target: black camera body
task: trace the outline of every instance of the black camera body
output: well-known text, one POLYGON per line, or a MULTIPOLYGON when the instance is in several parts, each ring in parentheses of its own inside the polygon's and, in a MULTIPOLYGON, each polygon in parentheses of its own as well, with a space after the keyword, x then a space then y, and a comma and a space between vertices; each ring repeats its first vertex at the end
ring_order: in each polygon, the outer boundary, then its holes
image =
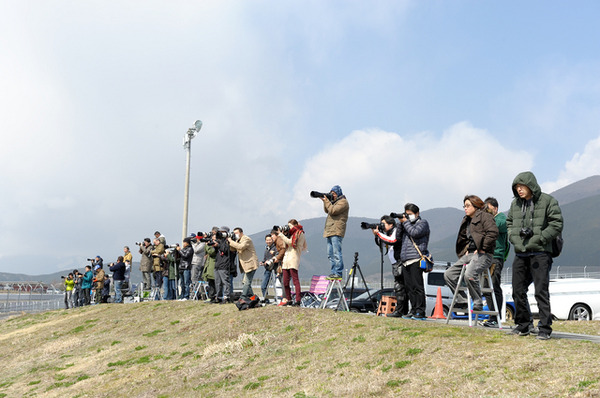
POLYGON ((323 193, 316 191, 312 191, 311 190, 310 195, 312 198, 321 198, 325 197, 326 198, 330 201, 333 201, 334 199, 332 194, 330 193, 323 193))
POLYGON ((522 227, 519 233, 520 237, 524 239, 528 239, 532 237, 534 234, 533 230, 532 229, 527 227, 522 227))
POLYGON ((279 231, 285 235, 288 235, 290 230, 290 228, 288 224, 280 226, 275 225, 273 226, 273 230, 279 231))
POLYGON ((395 218, 401 219, 404 218, 408 218, 408 215, 405 213, 396 213, 392 212, 391 214, 390 212, 390 217, 395 218))
POLYGON ((92 259, 88 258, 85 260, 90 261, 92 262, 96 260, 94 259, 92 259))
POLYGON ((365 222, 361 222, 361 228, 364 230, 371 229, 377 229, 380 231, 385 231, 385 227, 384 227, 383 223, 375 224, 373 224, 365 222))

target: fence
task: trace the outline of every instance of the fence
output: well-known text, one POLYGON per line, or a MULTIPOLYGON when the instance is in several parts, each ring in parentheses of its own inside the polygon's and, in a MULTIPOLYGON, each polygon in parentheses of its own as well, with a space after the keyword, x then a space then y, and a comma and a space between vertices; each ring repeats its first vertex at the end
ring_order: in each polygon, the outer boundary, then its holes
POLYGON ((64 293, 61 292, 52 285, 35 282, 2 282, 3 291, 0 291, 0 316, 4 317, 23 312, 39 312, 57 309, 64 308, 64 293))

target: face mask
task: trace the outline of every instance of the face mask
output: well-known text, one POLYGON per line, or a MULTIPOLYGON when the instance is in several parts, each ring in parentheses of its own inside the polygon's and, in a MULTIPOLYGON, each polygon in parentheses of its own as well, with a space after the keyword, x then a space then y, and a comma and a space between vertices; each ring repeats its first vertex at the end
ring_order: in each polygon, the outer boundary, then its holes
POLYGON ((411 222, 415 220, 416 219, 416 215, 412 214, 409 214, 408 217, 411 222))
POLYGON ((235 234, 236 240, 239 240, 240 238, 239 234, 235 234))

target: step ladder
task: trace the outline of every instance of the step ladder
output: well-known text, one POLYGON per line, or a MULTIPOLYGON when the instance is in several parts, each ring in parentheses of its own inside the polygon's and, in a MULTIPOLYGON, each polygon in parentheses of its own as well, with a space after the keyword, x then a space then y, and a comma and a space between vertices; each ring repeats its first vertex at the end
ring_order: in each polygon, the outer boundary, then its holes
POLYGON ((339 300, 335 309, 337 312, 340 308, 345 311, 349 311, 349 308, 345 298, 344 292, 341 283, 342 277, 338 278, 331 278, 328 286, 324 297, 320 304, 319 308, 323 309, 328 308, 327 305, 329 302, 333 301, 331 296, 333 291, 337 291, 339 300))
POLYGON ((150 296, 150 300, 154 301, 155 300, 161 300, 161 288, 153 285, 152 288, 150 296))
POLYGON ((205 281, 197 281, 194 286, 193 291, 192 299, 195 300, 207 300, 208 298, 208 283, 205 281))
POLYGON ((475 322, 478 315, 496 316, 498 324, 498 328, 502 329, 501 317, 497 304, 490 272, 488 267, 482 274, 480 280, 480 286, 483 277, 487 278, 488 284, 489 287, 485 288, 481 287, 482 296, 486 293, 491 293, 491 295, 495 310, 493 311, 488 310, 486 311, 474 311, 472 302, 469 290, 464 279, 464 275, 466 270, 467 264, 464 264, 461 271, 457 284, 457 287, 450 307, 448 311, 448 315, 445 323, 448 324, 452 316, 458 295, 463 291, 467 293, 467 310, 469 327, 473 327, 473 317, 475 317, 475 322))
POLYGON ((268 290, 270 287, 273 291, 273 299, 275 303, 279 304, 282 300, 283 296, 282 288, 280 279, 279 279, 275 270, 273 270, 270 275, 268 284, 267 285, 267 293, 268 295, 268 290), (278 295, 278 291, 279 289, 279 293, 278 295))

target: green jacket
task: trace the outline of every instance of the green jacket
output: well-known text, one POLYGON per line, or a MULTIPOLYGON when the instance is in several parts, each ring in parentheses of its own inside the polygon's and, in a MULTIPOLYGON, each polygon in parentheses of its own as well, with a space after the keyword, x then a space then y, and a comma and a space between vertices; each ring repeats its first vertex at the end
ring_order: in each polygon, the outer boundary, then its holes
POLYGON ((506 221, 508 230, 509 241, 513 244, 516 254, 523 253, 552 252, 552 240, 562 232, 563 226, 563 220, 558 201, 550 195, 543 193, 532 172, 523 172, 515 177, 512 187, 513 193, 515 197, 508 212, 506 221), (515 188, 518 183, 529 187, 533 195, 530 202, 520 198, 515 188), (533 232, 533 236, 525 239, 519 235, 522 228, 530 228, 533 232))
POLYGON ((208 279, 215 280, 215 270, 216 254, 216 250, 214 246, 207 245, 205 249, 206 254, 206 258, 203 272, 202 276, 204 280, 208 279))
POLYGON ((506 258, 510 249, 510 244, 508 240, 508 231, 506 221, 506 214, 499 212, 494 218, 499 232, 498 237, 496 241, 496 246, 494 251, 493 258, 502 259, 503 262, 506 258))

